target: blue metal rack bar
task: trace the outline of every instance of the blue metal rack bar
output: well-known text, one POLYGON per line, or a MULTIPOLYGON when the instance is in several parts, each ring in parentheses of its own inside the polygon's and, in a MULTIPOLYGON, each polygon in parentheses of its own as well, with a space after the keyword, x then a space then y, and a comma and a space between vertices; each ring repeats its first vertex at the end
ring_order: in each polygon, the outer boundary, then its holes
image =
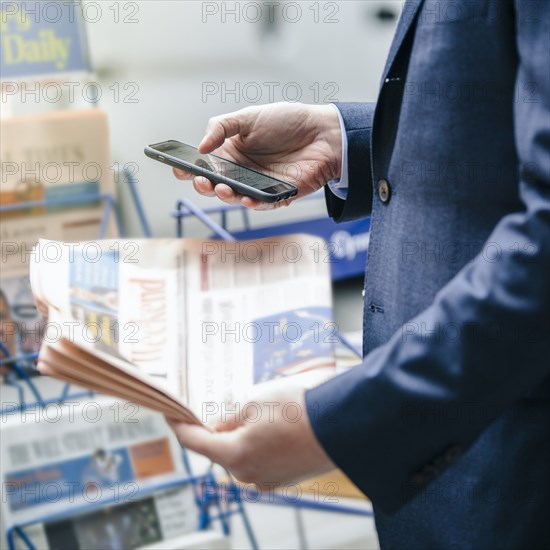
POLYGON ((15 550, 15 539, 14 534, 17 534, 23 541, 27 546, 29 550, 36 550, 36 548, 22 527, 17 526, 12 529, 9 529, 6 534, 8 545, 9 550, 15 550))
MULTIPOLYGON (((190 199, 181 198, 176 204, 176 208, 170 215, 176 219, 177 225, 177 236, 180 238, 184 236, 182 220, 187 217, 196 217, 213 230, 219 236, 219 229, 220 225, 214 223, 214 228, 210 227, 211 218, 210 214, 219 214, 221 217, 221 228, 227 231, 228 218, 227 214, 231 212, 237 212, 241 213, 245 230, 250 230, 251 228, 249 213, 248 209, 240 205, 236 205, 220 204, 216 206, 205 208, 198 208, 190 199)), ((307 201, 319 198, 323 194, 318 191, 314 193, 299 199, 300 202, 307 201)))
MULTIPOLYGON (((211 228, 207 220, 212 221, 209 214, 221 214, 221 228, 227 230, 228 219, 227 214, 233 211, 241 213, 243 220, 244 227, 247 231, 251 228, 249 214, 248 210, 239 205, 223 205, 201 209, 197 207, 187 199, 181 198, 176 205, 176 209, 171 213, 172 217, 176 218, 177 224, 177 234, 178 238, 183 238, 183 219, 187 217, 196 217, 211 228), (208 215, 206 218, 202 215, 208 215)), ((216 224, 214 231, 218 234, 220 225, 216 224)))
POLYGON ((15 380, 7 380, 4 384, 17 388, 19 396, 19 403, 17 407, 12 404, 8 407, 4 405, 0 411, 0 415, 11 414, 18 412, 23 412, 30 408, 39 407, 43 408, 53 403, 61 403, 70 399, 76 399, 84 397, 93 396, 93 392, 89 391, 79 392, 75 394, 70 394, 70 382, 64 385, 61 395, 56 398, 44 399, 28 374, 26 370, 19 365, 19 361, 34 361, 38 356, 37 352, 22 354, 15 357, 11 357, 8 349, 3 342, 0 341, 0 349, 4 355, 4 359, 0 359, 0 365, 11 365, 19 380, 21 380, 28 386, 36 401, 30 404, 25 402, 24 397, 24 387, 15 380))
MULTIPOLYGON (((177 231, 178 237, 183 236, 183 228, 182 219, 187 215, 192 215, 196 217, 205 225, 213 231, 221 239, 229 241, 235 241, 235 239, 225 228, 213 221, 211 217, 206 214, 205 211, 196 206, 193 202, 185 198, 178 199, 176 206, 176 210, 173 214, 177 221, 177 231)), ((227 209, 235 209, 240 207, 227 207, 227 209)))
POLYGON ((137 187, 137 180, 134 176, 128 169, 121 170, 127 182, 130 192, 142 229, 143 233, 146 238, 150 238, 153 235, 148 221, 140 199, 138 194, 137 187))
MULTIPOLYGON (((230 531, 229 523, 227 521, 233 515, 240 514, 248 538, 251 546, 254 550, 258 549, 258 544, 247 513, 244 507, 243 500, 241 496, 241 492, 237 485, 233 480, 228 470, 224 468, 229 480, 229 486, 227 491, 224 491, 224 500, 226 504, 225 510, 222 504, 222 500, 220 497, 221 486, 217 483, 213 474, 207 482, 215 490, 211 491, 203 491, 201 498, 206 507, 214 505, 218 511, 217 515, 208 515, 209 521, 220 520, 224 529, 224 533, 228 535, 230 531), (230 498, 225 499, 225 495, 230 495, 230 498), (236 503, 236 510, 231 506, 236 503)), ((212 471, 213 463, 209 471, 212 471)))
MULTIPOLYGON (((34 359, 38 355, 35 353, 23 355, 17 358, 11 358, 9 350, 5 344, 0 341, 0 349, 4 355, 4 358, 0 360, 0 365, 11 364, 13 369, 19 378, 20 379, 26 382, 36 399, 40 401, 41 399, 40 393, 31 381, 25 369, 19 366, 18 361, 22 359, 34 359)), ((8 380, 6 383, 18 388, 19 392, 20 400, 22 403, 24 394, 21 386, 12 380, 8 380)))

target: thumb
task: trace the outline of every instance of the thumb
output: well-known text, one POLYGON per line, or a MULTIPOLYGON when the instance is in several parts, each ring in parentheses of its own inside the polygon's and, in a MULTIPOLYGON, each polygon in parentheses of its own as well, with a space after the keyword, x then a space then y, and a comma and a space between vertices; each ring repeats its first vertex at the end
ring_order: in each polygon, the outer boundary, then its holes
POLYGON ((242 420, 240 416, 235 415, 228 419, 222 419, 217 422, 212 428, 214 432, 227 432, 232 431, 243 425, 242 424, 242 420))
POLYGON ((174 432, 181 446, 206 456, 213 461, 223 465, 231 461, 231 458, 238 446, 235 443, 235 436, 231 433, 217 433, 210 431, 201 425, 178 422, 169 418, 165 418, 174 432))

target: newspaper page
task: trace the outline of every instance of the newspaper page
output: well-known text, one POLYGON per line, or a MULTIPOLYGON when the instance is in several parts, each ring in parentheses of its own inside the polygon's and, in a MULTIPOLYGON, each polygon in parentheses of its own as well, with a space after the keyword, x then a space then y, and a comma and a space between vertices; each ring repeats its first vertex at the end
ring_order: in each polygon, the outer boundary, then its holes
POLYGON ((62 337, 103 355, 122 369, 142 375, 155 386, 165 388, 170 395, 175 395, 200 418, 204 403, 231 404, 246 397, 247 389, 253 385, 285 376, 314 371, 324 377, 335 369, 334 348, 336 341, 332 313, 329 263, 322 253, 324 244, 319 238, 305 235, 290 236, 240 242, 183 240, 93 241, 82 243, 63 243, 41 240, 35 251, 31 268, 31 282, 37 301, 47 304, 50 314, 44 336, 46 345, 62 337))
MULTIPOLYGON (((118 550, 122 548, 140 548, 151 545, 158 548, 158 543, 177 541, 179 549, 187 540, 192 541, 196 538, 197 518, 197 510, 193 486, 189 483, 172 488, 156 491, 150 496, 118 503, 114 505, 81 513, 62 519, 53 519, 29 525, 25 529, 26 534, 35 547, 44 550, 54 550, 62 548, 77 550, 83 550, 94 548, 105 550, 118 550)), ((16 550, 24 550, 28 548, 20 538, 16 537, 16 550)))
POLYGON ((293 235, 253 241, 230 242, 224 241, 204 243, 201 256, 193 255, 188 260, 196 265, 188 268, 188 365, 189 405, 205 421, 223 412, 222 407, 236 411, 254 385, 282 377, 307 372, 313 373, 318 381, 334 373, 336 339, 332 313, 330 265, 319 251, 323 251, 323 241, 309 235, 293 235))
POLYGON ((56 403, 24 409, 6 409, 3 418, 1 454, 2 466, 2 515, 4 528, 35 522, 46 522, 48 518, 57 514, 66 515, 68 506, 72 514, 85 513, 102 505, 119 505, 137 502, 143 490, 152 490, 160 485, 181 480, 185 473, 180 447, 161 415, 140 407, 135 404, 102 397, 85 403, 70 402, 56 403))

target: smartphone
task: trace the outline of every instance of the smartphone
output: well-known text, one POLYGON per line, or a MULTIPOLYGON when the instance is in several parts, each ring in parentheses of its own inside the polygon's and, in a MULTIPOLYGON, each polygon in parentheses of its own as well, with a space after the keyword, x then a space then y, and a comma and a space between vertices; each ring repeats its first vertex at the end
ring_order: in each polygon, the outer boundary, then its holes
POLYGON ((144 151, 146 155, 156 160, 199 176, 203 176, 211 180, 214 184, 225 183, 236 192, 264 202, 276 202, 296 195, 298 191, 297 187, 291 184, 266 175, 213 154, 202 154, 194 147, 175 140, 170 140, 147 146, 144 151))

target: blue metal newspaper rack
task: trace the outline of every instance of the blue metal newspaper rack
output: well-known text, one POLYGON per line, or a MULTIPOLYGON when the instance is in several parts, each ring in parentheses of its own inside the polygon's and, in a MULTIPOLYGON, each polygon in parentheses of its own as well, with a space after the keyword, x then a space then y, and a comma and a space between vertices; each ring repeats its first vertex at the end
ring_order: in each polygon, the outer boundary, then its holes
MULTIPOLYGON (((218 486, 211 467, 205 474, 195 475, 192 470, 187 451, 182 448, 182 458, 185 475, 180 479, 138 491, 138 501, 160 491, 191 484, 194 492, 194 498, 198 513, 197 530, 203 531, 211 527, 214 521, 219 521, 224 535, 230 534, 229 516, 240 513, 252 549, 257 547, 257 542, 241 499, 221 499, 219 493, 210 489, 218 486)), ((19 397, 19 404, 2 407, 1 416, 37 407, 42 408, 52 403, 62 403, 69 400, 92 397, 95 393, 88 391, 72 391, 71 384, 65 384, 58 396, 46 399, 41 393, 27 367, 37 359, 39 353, 25 353, 12 356, 6 344, 0 341, 0 368, 9 370, 4 383, 16 389, 19 397), (25 400, 25 387, 33 397, 32 401, 25 400)), ((121 219, 113 196, 107 193, 96 193, 79 196, 32 201, 0 206, 0 214, 40 206, 50 206, 103 202, 104 206, 98 235, 100 239, 105 237, 110 218, 114 216, 117 230, 120 236, 124 235, 121 219)), ((31 525, 67 519, 84 513, 88 514, 107 506, 116 504, 121 496, 113 494, 101 499, 96 502, 78 507, 72 506, 70 511, 33 517, 32 521, 7 526, 5 534, 9 550, 15 550, 17 536, 29 550, 37 549, 25 529, 31 525)), ((129 171, 124 174, 145 237, 151 237, 152 233, 140 200, 136 186, 137 182, 129 171)), ((239 492, 235 487, 232 492, 239 492)))

